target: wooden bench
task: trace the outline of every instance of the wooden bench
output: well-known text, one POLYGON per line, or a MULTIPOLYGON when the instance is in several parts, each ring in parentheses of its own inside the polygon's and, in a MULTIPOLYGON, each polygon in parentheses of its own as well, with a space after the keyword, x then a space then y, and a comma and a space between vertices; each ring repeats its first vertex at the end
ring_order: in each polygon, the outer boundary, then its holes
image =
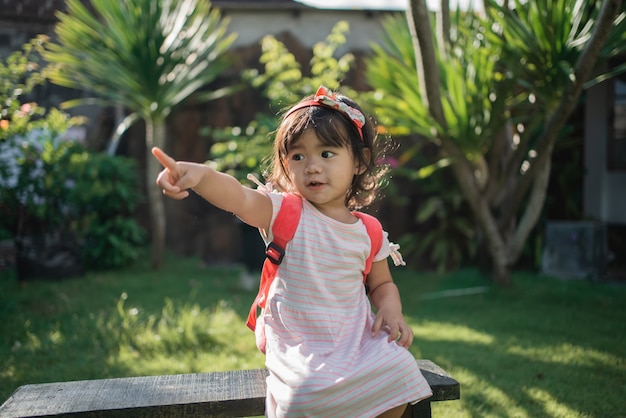
MULTIPOLYGON (((21 417, 150 417, 239 417, 260 416, 264 415, 267 371, 263 369, 205 373, 107 379, 24 385, 18 388, 0 408, 0 418, 21 417)), ((425 418, 431 416, 430 402, 460 399, 460 384, 430 360, 417 360, 424 376, 433 390, 433 396, 426 401, 418 402, 405 416, 425 418)))

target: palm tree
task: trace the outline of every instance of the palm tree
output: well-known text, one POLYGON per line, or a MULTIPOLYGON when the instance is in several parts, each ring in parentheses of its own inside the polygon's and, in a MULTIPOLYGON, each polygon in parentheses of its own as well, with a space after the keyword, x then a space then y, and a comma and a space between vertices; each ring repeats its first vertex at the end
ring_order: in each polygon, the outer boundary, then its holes
POLYGON ((390 123, 423 135, 437 145, 441 157, 451 169, 458 185, 471 209, 490 256, 494 281, 508 285, 510 278, 510 269, 518 259, 529 235, 539 219, 546 197, 553 149, 584 88, 592 82, 597 63, 624 52, 626 48, 626 15, 619 0, 552 0, 516 1, 508 7, 502 6, 495 0, 485 0, 486 16, 458 11, 451 17, 446 15, 434 31, 425 0, 410 0, 406 23, 397 19, 387 22, 387 49, 377 48, 368 66, 368 82, 377 89, 378 109, 390 123))
MULTIPOLYGON (((92 0, 90 9, 78 0, 67 0, 67 13, 58 12, 59 23, 54 27, 58 40, 48 44, 43 57, 51 64, 46 74, 54 84, 85 91, 93 97, 87 100, 69 101, 65 106, 73 106, 86 102, 122 106, 131 112, 119 125, 116 136, 140 118, 145 122, 146 130, 145 138, 147 161, 146 182, 151 213, 152 251, 152 266, 156 268, 160 265, 164 251, 166 226, 163 198, 153 181, 161 168, 149 152, 153 146, 164 147, 166 139, 165 120, 174 107, 187 100, 202 87, 216 79, 228 66, 225 55, 235 39, 235 34, 227 34, 228 21, 206 0, 126 0, 122 1, 92 0)), ((228 88, 205 94, 203 101, 227 95, 228 88)))

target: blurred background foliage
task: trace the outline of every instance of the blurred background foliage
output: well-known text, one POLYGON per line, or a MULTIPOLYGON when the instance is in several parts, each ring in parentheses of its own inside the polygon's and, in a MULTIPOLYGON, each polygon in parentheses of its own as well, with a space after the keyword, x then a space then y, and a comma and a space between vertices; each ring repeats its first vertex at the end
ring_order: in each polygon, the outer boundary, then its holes
POLYGON ((203 129, 203 134, 211 137, 216 142, 212 145, 209 159, 216 163, 218 169, 233 175, 241 181, 250 184, 246 178, 249 173, 253 174, 262 181, 273 146, 272 135, 278 126, 280 113, 303 97, 314 93, 320 85, 324 85, 335 91, 339 89, 341 93, 354 98, 357 93, 348 86, 339 84, 344 80, 354 61, 354 57, 350 52, 336 58, 337 49, 345 43, 349 27, 347 22, 339 21, 325 40, 314 45, 308 68, 303 68, 291 51, 273 35, 267 35, 261 41, 262 54, 259 61, 262 69, 250 68, 241 73, 243 80, 256 89, 260 89, 271 113, 258 113, 248 125, 229 127, 218 129, 207 127, 203 129))
POLYGON ((82 118, 70 116, 57 108, 44 109, 28 99, 29 94, 46 80, 41 75, 37 53, 46 43, 45 38, 36 38, 0 63, 0 72, 3 76, 0 99, 0 236, 31 245, 33 240, 43 242, 54 236, 55 243, 69 236, 80 250, 80 257, 86 268, 113 268, 125 265, 139 256, 139 251, 146 243, 147 236, 134 219, 134 211, 142 198, 139 192, 136 162, 126 157, 116 157, 92 152, 77 138, 72 137, 72 128, 80 126, 84 122, 82 118))

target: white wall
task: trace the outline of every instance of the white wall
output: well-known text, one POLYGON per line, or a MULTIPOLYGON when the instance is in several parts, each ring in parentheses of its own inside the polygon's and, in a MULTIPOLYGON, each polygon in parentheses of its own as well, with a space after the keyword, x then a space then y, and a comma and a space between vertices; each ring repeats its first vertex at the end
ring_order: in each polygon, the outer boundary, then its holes
POLYGON ((349 23, 350 31, 347 37, 347 41, 343 48, 338 51, 339 55, 351 50, 369 50, 371 42, 379 40, 382 33, 380 22, 385 12, 372 12, 356 10, 348 10, 344 11, 307 9, 297 11, 289 10, 284 11, 273 9, 267 11, 261 10, 248 11, 233 9, 223 10, 224 16, 230 17, 229 31, 239 33, 234 46, 244 46, 257 43, 266 35, 271 34, 275 35, 285 32, 291 32, 304 46, 311 47, 316 43, 324 40, 338 21, 344 20, 349 23))

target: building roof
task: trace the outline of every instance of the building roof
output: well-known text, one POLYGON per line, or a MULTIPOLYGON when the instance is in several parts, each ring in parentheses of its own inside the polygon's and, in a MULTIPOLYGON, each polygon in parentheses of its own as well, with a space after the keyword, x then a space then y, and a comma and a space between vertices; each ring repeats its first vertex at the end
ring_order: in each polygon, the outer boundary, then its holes
POLYGON ((65 10, 65 0, 0 0, 0 19, 14 21, 30 21, 47 22, 55 19, 54 14, 56 10, 65 10))
POLYGON ((306 9, 310 7, 293 0, 213 0, 212 3, 214 6, 224 10, 231 9, 263 9, 267 8, 278 9, 306 9))
MULTIPOLYGON (((66 0, 0 0, 0 20, 19 22, 39 22, 43 23, 55 21, 55 12, 59 10, 64 11, 66 8, 66 0)), ((232 9, 257 9, 261 8, 284 9, 291 9, 296 10, 310 8, 294 0, 213 0, 212 3, 215 7, 225 10, 232 9)), ((84 4, 89 4, 89 0, 81 0, 84 4)))

